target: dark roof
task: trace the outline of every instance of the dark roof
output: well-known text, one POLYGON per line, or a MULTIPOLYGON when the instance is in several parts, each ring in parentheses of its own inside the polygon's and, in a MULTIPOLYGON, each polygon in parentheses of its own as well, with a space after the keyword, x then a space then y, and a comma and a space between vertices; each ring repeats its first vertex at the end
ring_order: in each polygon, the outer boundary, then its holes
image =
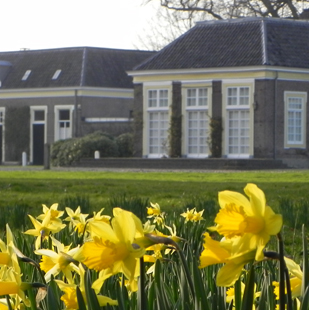
MULTIPOLYGON (((82 47, 67 48, 40 50, 30 50, 11 52, 0 52, 0 70, 1 72, 1 64, 12 64, 6 77, 2 82, 1 89, 32 88, 59 87, 78 87, 82 86, 97 87, 124 88, 133 88, 132 79, 125 73, 156 52, 133 50, 126 50, 102 48, 82 47), (21 80, 27 70, 32 70, 27 80, 23 81, 21 80), (61 70, 59 77, 55 80, 51 80, 57 69, 61 70)), ((7 70, 8 66, 2 66, 2 68, 7 70)))
POLYGON ((239 19, 201 22, 150 58, 134 68, 134 70, 188 69, 193 68, 208 68, 267 65, 276 66, 304 68, 309 68, 309 22, 304 20, 298 20, 267 18, 245 18, 239 19))

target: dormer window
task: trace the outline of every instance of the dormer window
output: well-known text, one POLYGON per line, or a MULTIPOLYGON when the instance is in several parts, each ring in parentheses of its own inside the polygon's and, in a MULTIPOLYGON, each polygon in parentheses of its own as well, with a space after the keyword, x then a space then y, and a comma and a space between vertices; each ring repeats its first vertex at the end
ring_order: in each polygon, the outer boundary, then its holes
POLYGON ((23 76, 22 79, 22 81, 26 81, 28 78, 31 72, 31 70, 27 70, 23 76))
POLYGON ((54 74, 52 78, 52 80, 54 80, 58 79, 59 76, 62 70, 61 69, 57 69, 54 74))

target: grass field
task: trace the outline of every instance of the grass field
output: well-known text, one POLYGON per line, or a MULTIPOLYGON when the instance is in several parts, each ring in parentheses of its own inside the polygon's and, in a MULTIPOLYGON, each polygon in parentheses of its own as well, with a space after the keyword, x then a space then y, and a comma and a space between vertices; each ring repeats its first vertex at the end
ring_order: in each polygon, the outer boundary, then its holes
POLYGON ((0 206, 4 207, 24 204, 33 207, 39 207, 42 203, 49 205, 56 202, 60 203, 73 197, 87 197, 93 209, 105 207, 110 199, 122 195, 129 197, 137 197, 158 203, 164 208, 182 207, 184 201, 198 197, 210 199, 216 199, 218 191, 229 190, 242 192, 245 185, 250 182, 257 184, 265 193, 269 204, 276 209, 279 200, 286 197, 295 201, 308 198, 309 188, 309 171, 303 170, 270 171, 222 172, 132 172, 61 170, 42 170, 38 169, 28 170, 21 169, 12 171, 0 170, 0 206))
MULTIPOLYGON (((283 214, 283 226, 280 234, 284 243, 284 253, 298 264, 305 259, 302 240, 302 224, 309 227, 309 171, 295 171, 225 172, 146 172, 93 171, 62 169, 43 170, 36 167, 25 169, 0 169, 0 237, 4 238, 6 223, 9 224, 17 241, 17 246, 25 255, 38 262, 40 258, 33 253, 34 237, 23 233, 33 227, 27 213, 35 217, 42 212, 42 204, 49 206, 56 202, 60 203, 59 210, 67 206, 75 210, 79 204, 88 210, 82 208, 82 213, 89 213, 89 221, 93 215, 91 211, 98 211, 104 207, 104 214, 108 213, 116 206, 132 211, 145 223, 150 218, 146 218, 146 209, 150 201, 159 203, 164 214, 161 219, 165 225, 157 225, 158 230, 166 234, 171 234, 167 227, 173 227, 173 232, 178 236, 183 255, 178 256, 171 253, 161 259, 157 255, 154 276, 150 274, 145 277, 143 287, 149 299, 149 309, 231 309, 225 302, 225 289, 216 288, 213 275, 218 273, 218 266, 211 266, 201 269, 197 268, 202 250, 205 230, 214 224, 214 219, 218 211, 217 196, 219 191, 231 190, 243 193, 243 189, 248 182, 257 184, 265 193, 269 204, 275 212, 283 214), (197 222, 186 222, 180 213, 195 207, 197 211, 204 210, 202 221, 197 222), (210 305, 222 302, 222 306, 202 307, 192 306, 200 302, 194 293, 209 297, 202 300, 210 305), (188 279, 194 280, 194 288, 190 295, 187 285, 188 279), (168 306, 160 307, 162 299, 168 306), (156 299, 161 301, 154 307, 156 299)), ((261 300, 270 295, 268 303, 275 302, 270 281, 278 278, 277 261, 265 261, 253 265, 258 279, 256 286, 258 291, 269 290, 270 294, 262 294, 260 305, 267 303, 261 300)), ((136 293, 128 294, 119 289, 120 277, 116 275, 105 281, 101 290, 102 294, 121 301, 121 307, 110 307, 107 309, 146 309, 137 307, 136 293)), ((52 235, 66 245, 73 243, 73 247, 83 243, 90 235, 79 235, 77 230, 74 234, 68 227, 52 235)), ((64 309, 63 305, 58 303, 61 292, 52 281, 50 285, 56 293, 41 302, 43 310, 64 309)), ((26 279, 35 279, 34 274, 38 279, 41 274, 34 270, 33 265, 22 263, 22 273, 26 279)), ((121 224, 115 225, 118 232, 123 228, 122 236, 128 233, 135 222, 130 216, 121 224), (130 226, 126 224, 131 218, 130 226)), ((278 243, 274 235, 266 245, 266 251, 277 251, 278 243)), ((88 288, 98 276, 94 270, 86 277, 88 288)), ((242 272, 243 281, 254 278, 242 272)), ((105 249, 114 243, 107 240, 103 247, 105 249)), ((51 245, 51 241, 43 243, 46 248, 51 245)), ((87 309, 100 309, 94 305, 87 309)), ((156 223, 156 218, 151 218, 152 224, 156 223)), ((62 221, 70 213, 62 215, 62 221)), ((165 245, 159 252, 165 253, 165 245)), ((110 230, 105 227, 103 235, 110 230)), ((253 308, 245 306, 241 309, 253 308)), ((36 228, 41 227, 37 222, 36 228)), ((88 303, 93 299, 87 298, 88 303)), ((148 269, 151 264, 146 263, 148 269)), ((85 305, 79 309, 86 309, 85 305)), ((98 256, 95 250, 94 257, 98 256)), ((304 309, 308 309, 307 303, 304 309)))

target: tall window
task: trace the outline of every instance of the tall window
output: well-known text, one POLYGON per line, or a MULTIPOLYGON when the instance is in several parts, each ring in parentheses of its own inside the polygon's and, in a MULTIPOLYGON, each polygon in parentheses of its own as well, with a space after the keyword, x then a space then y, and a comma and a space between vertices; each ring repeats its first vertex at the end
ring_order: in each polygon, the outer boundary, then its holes
POLYGON ((226 125, 227 131, 227 155, 232 157, 236 157, 249 156, 250 152, 250 109, 249 104, 250 100, 249 91, 249 87, 227 87, 227 101, 226 105, 227 113, 227 121, 226 125))
POLYGON ((168 129, 169 125, 168 106, 168 89, 160 89, 158 90, 148 90, 148 118, 149 130, 148 149, 149 157, 162 157, 168 155, 168 129))
POLYGON ((187 136, 187 153, 188 157, 204 157, 208 155, 208 146, 207 141, 209 133, 208 110, 208 88, 188 88, 186 94, 187 95, 186 100, 187 136))
POLYGON ((285 146, 288 147, 301 147, 301 148, 305 147, 306 124, 305 111, 306 97, 307 97, 306 93, 300 93, 287 92, 285 95, 285 146))

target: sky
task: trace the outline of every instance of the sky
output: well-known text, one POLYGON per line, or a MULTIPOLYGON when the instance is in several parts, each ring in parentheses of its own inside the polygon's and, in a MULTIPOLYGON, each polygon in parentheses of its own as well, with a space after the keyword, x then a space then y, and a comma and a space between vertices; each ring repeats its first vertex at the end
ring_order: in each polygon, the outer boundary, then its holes
POLYGON ((151 21, 155 16, 158 7, 153 4, 142 5, 144 0, 52 0, 0 0, 1 15, 0 16, 1 31, 0 42, 0 51, 14 51, 22 49, 41 49, 82 46, 100 47, 130 49, 135 49, 140 46, 141 40, 149 30, 151 26, 151 21))

